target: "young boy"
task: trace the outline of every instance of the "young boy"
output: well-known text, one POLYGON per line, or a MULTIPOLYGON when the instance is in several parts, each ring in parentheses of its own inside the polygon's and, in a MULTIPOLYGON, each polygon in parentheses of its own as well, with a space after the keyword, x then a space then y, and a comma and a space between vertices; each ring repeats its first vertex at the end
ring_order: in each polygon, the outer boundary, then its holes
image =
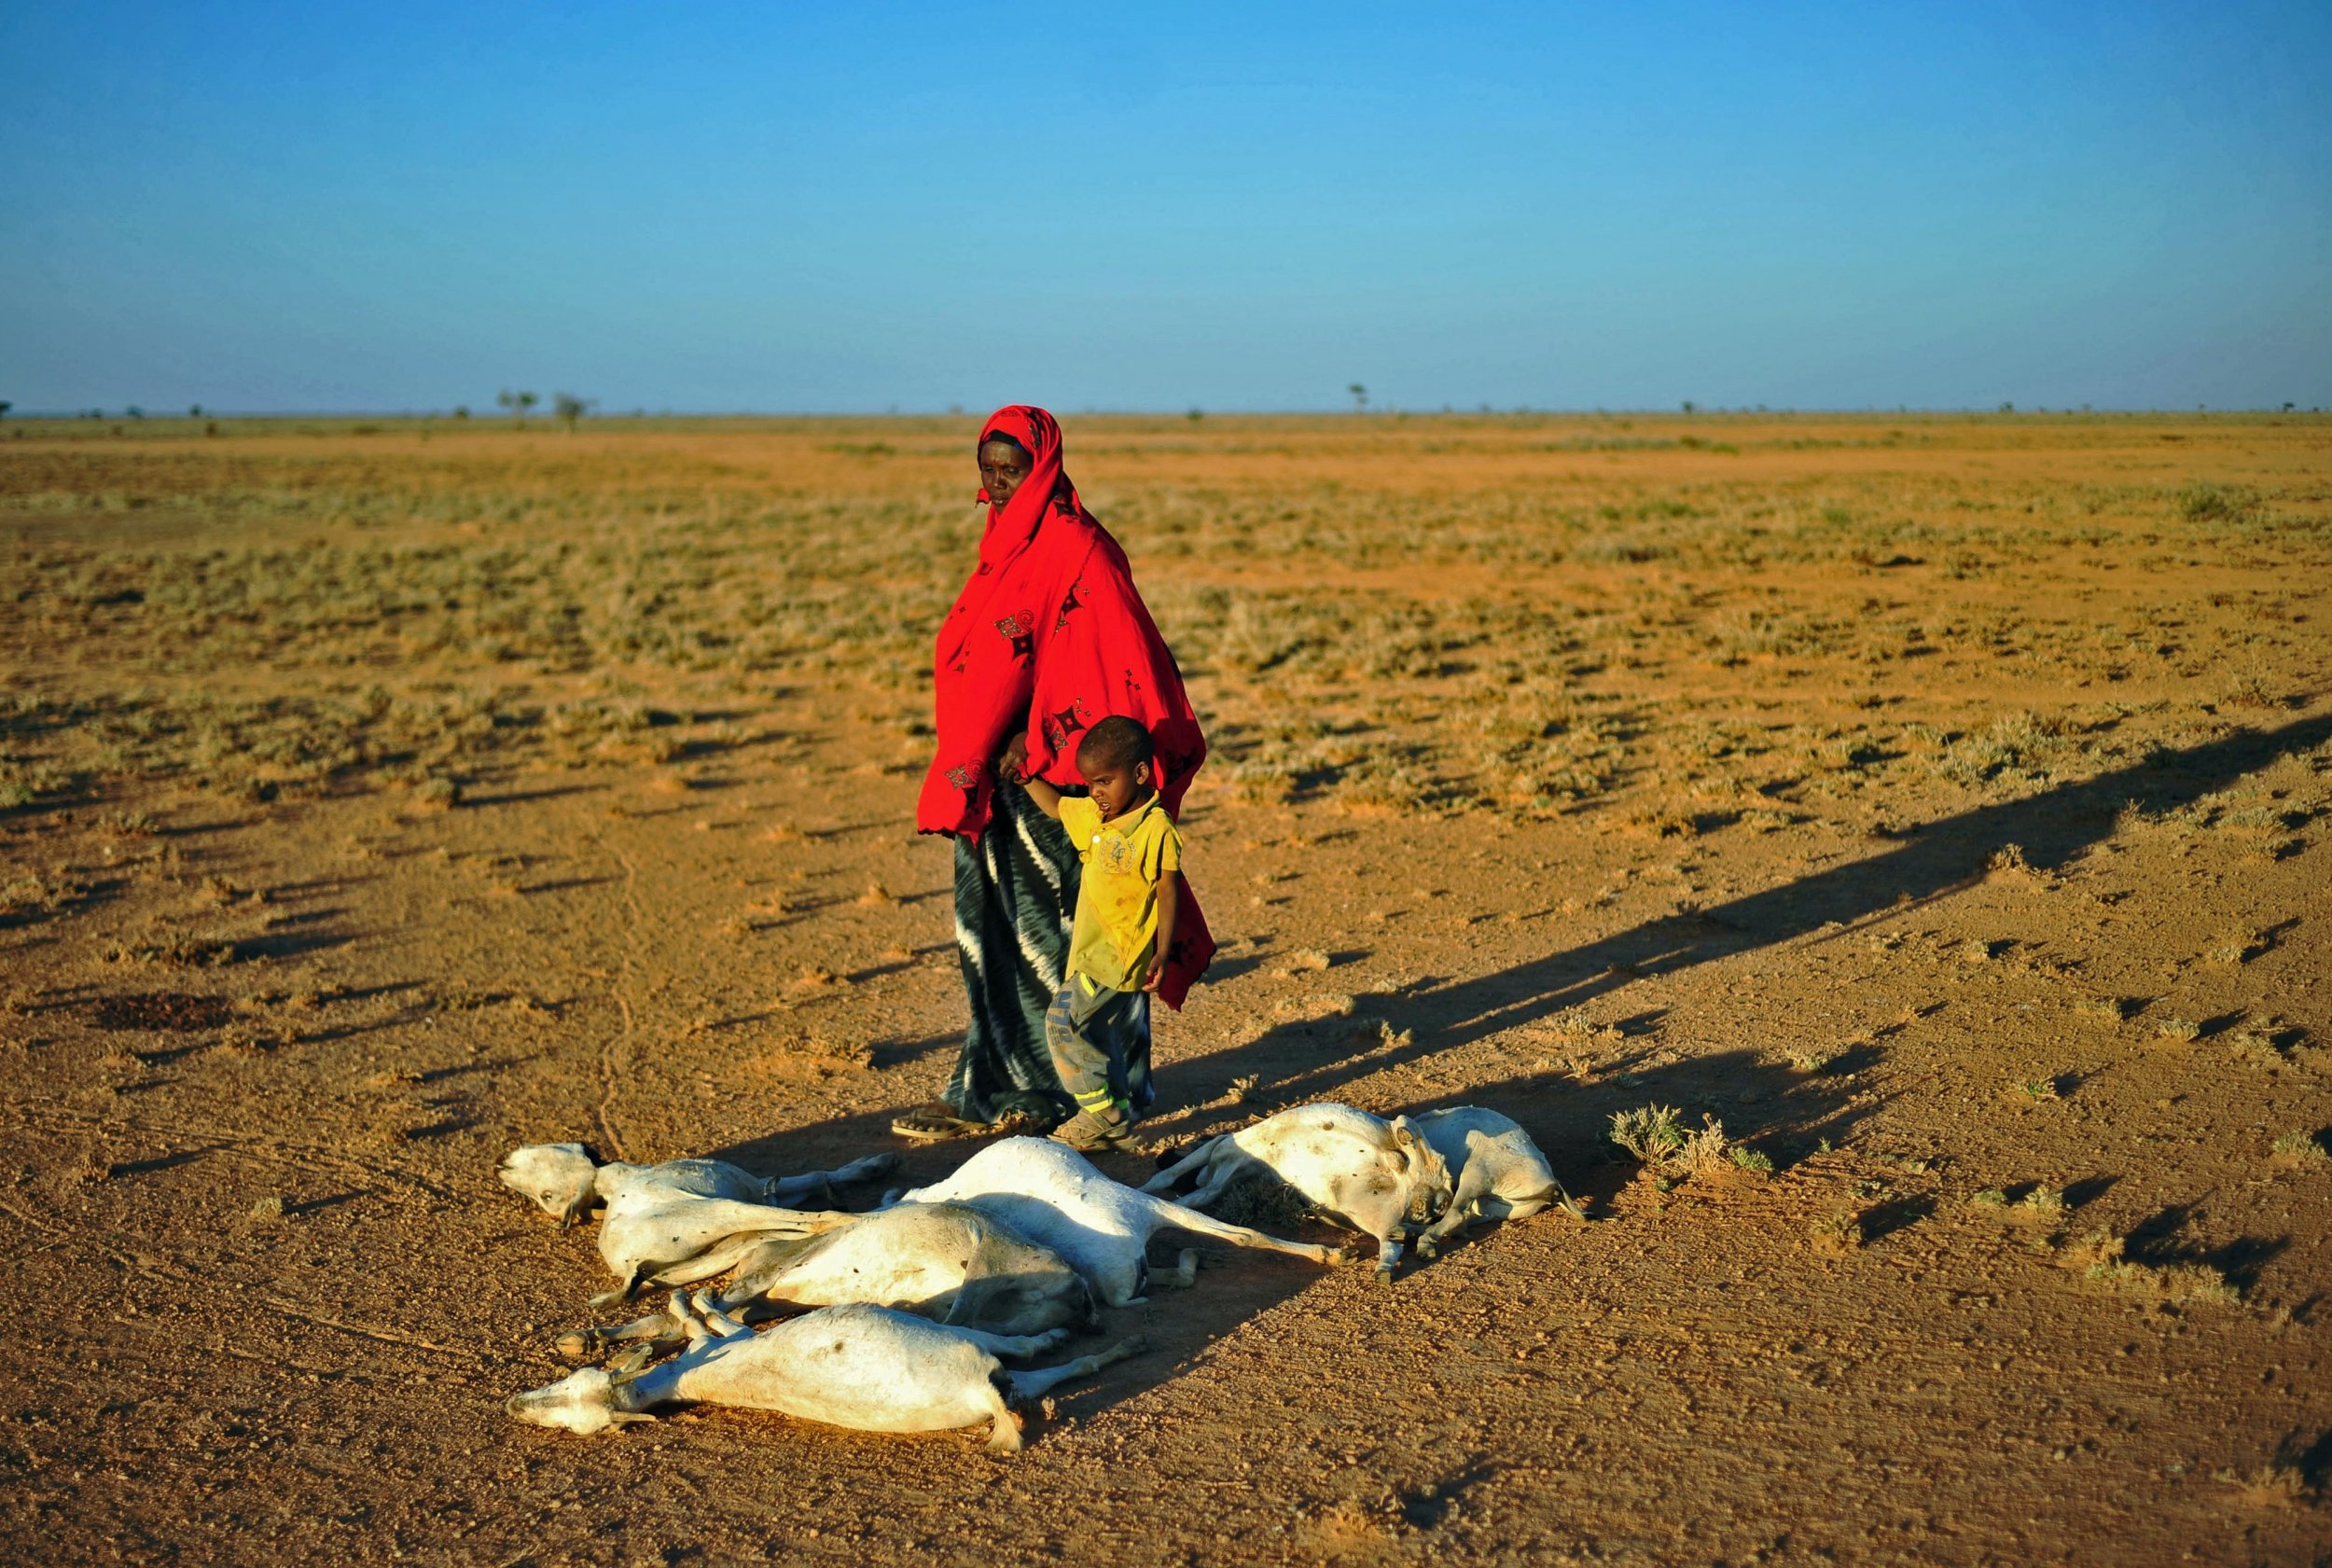
POLYGON ((1065 985, 1047 1016, 1048 1045, 1062 1082, 1078 1108, 1052 1136, 1086 1152, 1115 1147, 1130 1137, 1134 1114, 1127 1089, 1127 1062, 1146 1053, 1150 1024, 1150 993, 1156 991, 1176 926, 1181 841, 1153 786, 1153 742, 1144 725, 1125 716, 1108 716, 1095 723, 1084 735, 1075 758, 1090 796, 1066 796, 1039 777, 1020 780, 1040 809, 1060 821, 1077 849, 1084 867, 1075 913, 1065 985))

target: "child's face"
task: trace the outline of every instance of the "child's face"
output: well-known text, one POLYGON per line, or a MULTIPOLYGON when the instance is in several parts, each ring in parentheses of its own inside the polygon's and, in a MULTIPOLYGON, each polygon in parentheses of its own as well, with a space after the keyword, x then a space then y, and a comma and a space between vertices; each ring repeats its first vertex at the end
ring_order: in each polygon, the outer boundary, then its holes
POLYGON ((1114 763, 1096 767, 1088 765, 1080 758, 1078 769, 1104 822, 1113 819, 1147 796, 1150 788, 1151 768, 1149 762, 1114 763))

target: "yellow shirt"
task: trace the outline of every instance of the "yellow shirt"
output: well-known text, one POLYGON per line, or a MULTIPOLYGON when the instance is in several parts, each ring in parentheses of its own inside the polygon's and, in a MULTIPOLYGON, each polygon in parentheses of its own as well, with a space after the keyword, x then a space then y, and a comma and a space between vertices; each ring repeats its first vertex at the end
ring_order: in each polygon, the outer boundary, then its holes
POLYGON ((1063 797, 1060 820, 1085 864, 1073 926, 1068 969, 1103 987, 1122 991, 1139 990, 1158 935, 1158 885, 1178 870, 1182 845, 1173 823, 1155 796, 1106 824, 1090 798, 1063 797))

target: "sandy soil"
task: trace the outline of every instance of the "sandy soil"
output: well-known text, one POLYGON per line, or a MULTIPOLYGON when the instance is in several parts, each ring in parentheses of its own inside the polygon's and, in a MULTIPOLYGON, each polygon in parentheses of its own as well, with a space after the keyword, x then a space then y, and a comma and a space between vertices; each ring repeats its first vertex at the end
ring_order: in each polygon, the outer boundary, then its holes
MULTIPOLYGON (((557 1230, 494 1183, 495 1159, 517 1143, 576 1138, 633 1160, 707 1153, 783 1173, 889 1147, 888 1117, 942 1084, 962 1020, 941 844, 909 831, 926 730, 923 641, 971 553, 964 421, 439 425, 11 426, 0 445, 0 1226, 20 1281, 19 1352, 0 1373, 0 1521, 21 1560, 566 1561, 2322 1561, 2332 1549, 2326 1123, 2332 1123, 2332 426, 2315 419, 1369 419, 1068 422, 1072 472, 1126 543, 1217 744, 1185 820, 1193 879, 1225 948, 1212 982, 1160 1030, 1159 1147, 1318 1097, 1384 1110, 1485 1103, 1525 1123, 1589 1208, 1492 1229, 1397 1283, 1209 1248, 1199 1285, 1112 1316, 1153 1347, 1031 1419, 1027 1451, 999 1462, 971 1434, 891 1439, 713 1409, 588 1441, 510 1422, 501 1399, 562 1374, 550 1344, 605 1284, 587 1235, 557 1230), (1651 1104, 1714 1120, 1750 1163, 1651 1171, 1607 1141, 1614 1115, 1651 1104)), ((944 1173, 962 1145, 904 1151, 910 1179, 944 1173)))

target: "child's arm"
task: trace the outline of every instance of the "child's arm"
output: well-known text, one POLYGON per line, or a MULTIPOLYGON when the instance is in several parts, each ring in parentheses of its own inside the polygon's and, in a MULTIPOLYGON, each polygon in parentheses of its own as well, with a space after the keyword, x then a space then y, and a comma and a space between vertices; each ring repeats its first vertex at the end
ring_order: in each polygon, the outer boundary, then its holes
POLYGON ((1025 737, 1017 732, 995 762, 998 774, 1020 784, 1043 812, 1057 821, 1061 815, 1062 792, 1048 782, 1025 772, 1025 737))
POLYGON ((1172 948, 1179 909, 1179 872, 1173 868, 1162 873, 1157 891, 1158 926, 1152 957, 1142 988, 1145 992, 1157 992, 1161 981, 1167 955, 1172 948))

